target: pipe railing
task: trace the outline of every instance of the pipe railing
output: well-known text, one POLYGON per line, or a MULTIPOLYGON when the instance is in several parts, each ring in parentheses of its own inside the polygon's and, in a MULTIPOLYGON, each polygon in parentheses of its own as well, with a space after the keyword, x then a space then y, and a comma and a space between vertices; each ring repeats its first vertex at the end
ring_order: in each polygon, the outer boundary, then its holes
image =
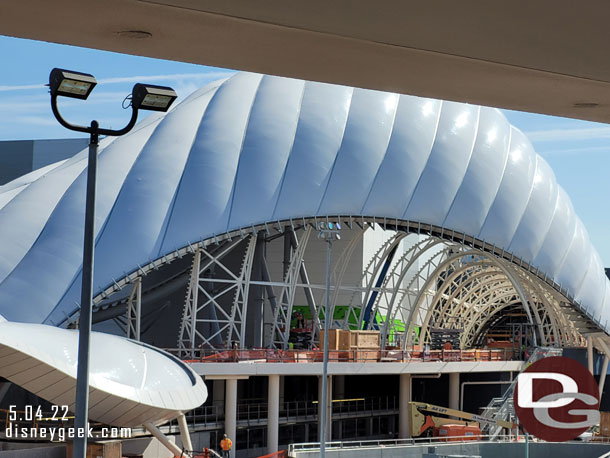
MULTIPOLYGON (((504 361, 515 360, 516 354, 512 349, 492 349, 452 350, 435 350, 425 351, 358 349, 360 350, 329 350, 329 362, 350 362, 354 363, 371 362, 383 363, 400 362, 467 362, 490 361, 504 361)), ((196 349, 190 350, 171 348, 173 349, 164 349, 190 363, 228 363, 244 362, 263 363, 303 363, 322 362, 323 354, 322 350, 290 350, 268 349, 251 349, 247 350, 235 349, 196 349)))
MULTIPOLYGON (((454 436, 432 437, 413 438, 397 439, 383 439, 348 441, 338 441, 326 442, 326 449, 377 448, 399 447, 435 444, 439 445, 447 443, 454 444, 458 443, 485 442, 493 441, 496 442, 523 442, 526 438, 522 435, 517 436, 512 435, 502 435, 493 437, 484 435, 470 436, 454 436)), ((295 452, 302 452, 319 450, 320 442, 310 442, 308 443, 294 443, 289 445, 288 455, 293 457, 295 452)), ((530 435, 530 442, 534 439, 530 435)))
MULTIPOLYGON (((358 441, 338 441, 326 442, 326 449, 377 448, 381 448, 428 445, 432 444, 436 445, 479 442, 486 442, 521 443, 525 442, 525 434, 493 435, 463 436, 425 437, 419 438, 393 439, 360 440, 358 441)), ((288 452, 288 456, 294 457, 295 452, 308 452, 319 450, 320 442, 311 442, 307 443, 297 443, 289 444, 288 452)), ((591 443, 610 443, 610 437, 595 436, 591 443)), ((571 441, 561 443, 570 443, 583 444, 582 440, 575 439, 571 441)), ((538 442, 538 439, 530 435, 529 442, 538 442)))
MULTIPOLYGON (((395 396, 378 397, 355 399, 336 399, 332 401, 332 412, 336 415, 366 413, 372 413, 378 411, 398 411, 398 400, 395 396)), ((316 400, 284 401, 280 406, 280 418, 295 420, 301 419, 305 420, 318 418, 318 404, 316 400)), ((194 428, 198 425, 213 424, 224 421, 224 410, 218 406, 203 406, 186 413, 188 424, 194 428)), ((268 415, 268 403, 246 403, 237 405, 237 421, 256 422, 267 419, 268 415)))

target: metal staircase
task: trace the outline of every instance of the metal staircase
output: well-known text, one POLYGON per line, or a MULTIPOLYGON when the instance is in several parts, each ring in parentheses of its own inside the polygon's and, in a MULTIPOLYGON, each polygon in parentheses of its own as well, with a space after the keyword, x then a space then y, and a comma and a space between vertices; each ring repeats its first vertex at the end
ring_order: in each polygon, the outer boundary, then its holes
MULTIPOLYGON (((516 417, 514 409, 513 396, 517 381, 516 377, 502 397, 493 398, 490 402, 484 409, 482 415, 485 419, 498 420, 513 421, 516 417)), ((527 361, 526 367, 540 359, 552 356, 562 356, 562 348, 546 347, 537 347, 530 357, 527 361)), ((486 424, 482 426, 482 433, 489 436, 493 439, 502 433, 502 427, 496 425, 486 424)))

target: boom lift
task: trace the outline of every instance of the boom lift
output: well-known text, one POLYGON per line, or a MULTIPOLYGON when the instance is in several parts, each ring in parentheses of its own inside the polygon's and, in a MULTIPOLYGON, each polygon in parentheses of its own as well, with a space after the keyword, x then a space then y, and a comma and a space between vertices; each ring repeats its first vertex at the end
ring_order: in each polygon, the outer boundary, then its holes
POLYGON ((408 408, 408 412, 411 436, 414 437, 423 436, 472 438, 473 441, 481 437, 480 423, 486 423, 500 426, 510 430, 517 427, 514 423, 501 420, 496 420, 488 419, 478 415, 425 403, 417 402, 409 402, 408 408), (434 416, 431 414, 437 414, 459 418, 460 420, 449 418, 434 416))

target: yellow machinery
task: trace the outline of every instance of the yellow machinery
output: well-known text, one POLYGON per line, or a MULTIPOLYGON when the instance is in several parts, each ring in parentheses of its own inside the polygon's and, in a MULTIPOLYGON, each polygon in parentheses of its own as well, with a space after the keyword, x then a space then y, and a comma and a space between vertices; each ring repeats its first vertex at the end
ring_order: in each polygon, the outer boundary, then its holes
POLYGON ((461 425, 465 427, 479 427, 479 423, 484 423, 501 426, 510 430, 516 427, 514 423, 501 420, 491 420, 478 415, 425 403, 417 402, 409 402, 408 409, 409 420, 411 436, 416 437, 423 435, 436 435, 439 428, 445 425, 461 425), (449 418, 435 416, 433 414, 456 417, 460 420, 449 418))

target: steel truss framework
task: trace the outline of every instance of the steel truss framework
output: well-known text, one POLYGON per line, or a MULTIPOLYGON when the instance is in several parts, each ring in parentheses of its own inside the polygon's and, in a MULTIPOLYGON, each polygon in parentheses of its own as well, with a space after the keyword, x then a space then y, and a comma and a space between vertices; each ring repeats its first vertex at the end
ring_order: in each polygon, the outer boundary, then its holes
POLYGON ((539 344, 555 346, 583 345, 583 336, 603 339, 605 335, 590 316, 575 307, 572 299, 560 287, 534 268, 512 255, 482 241, 442 228, 411 222, 370 218, 328 217, 269 223, 217 236, 179 250, 135 271, 95 298, 98 303, 123 287, 172 260, 192 253, 193 261, 177 344, 186 354, 197 348, 249 347, 247 336, 251 326, 264 328, 261 344, 268 347, 288 348, 293 307, 297 291, 303 290, 314 319, 313 338, 323 325, 323 303, 314 299, 323 296, 324 285, 310 284, 305 266, 308 244, 319 220, 339 220, 353 235, 342 251, 333 253, 331 306, 348 305, 344 320, 333 323, 345 329, 380 329, 382 337, 382 346, 407 349, 416 343, 427 343, 432 328, 463 328, 460 345, 464 348, 480 342, 481 335, 506 310, 518 308, 524 312, 539 344), (384 244, 363 264, 362 275, 357 283, 347 281, 345 275, 366 230, 392 230, 384 244), (262 237, 266 241, 279 237, 291 238, 291 243, 286 243, 283 278, 269 278, 266 256, 257 254, 257 240, 262 237), (261 291, 260 297, 269 313, 261 313, 252 321, 248 309, 254 290, 261 291), (336 304, 340 293, 352 295, 347 304, 336 304), (225 263, 237 253, 241 256, 239 267, 225 263), (252 276, 256 268, 263 272, 263 276, 252 276), (419 234, 415 239, 408 234, 419 234))

